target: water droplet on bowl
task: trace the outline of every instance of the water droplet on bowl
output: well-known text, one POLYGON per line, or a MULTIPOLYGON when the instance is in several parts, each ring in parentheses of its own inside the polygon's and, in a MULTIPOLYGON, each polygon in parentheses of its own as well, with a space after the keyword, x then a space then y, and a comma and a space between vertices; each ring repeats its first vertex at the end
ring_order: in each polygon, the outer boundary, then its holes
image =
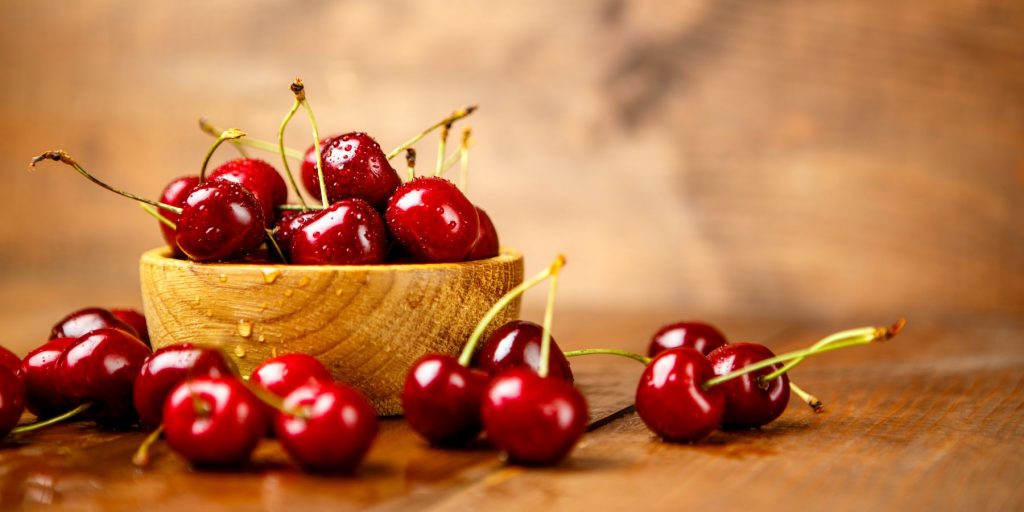
POLYGON ((219 276, 219 278, 220 282, 224 283, 227 282, 228 278, 226 274, 221 273, 219 276))
POLYGON ((298 283, 300 287, 307 286, 310 282, 310 281, 309 277, 305 276, 303 276, 298 283))
POLYGON ((291 297, 294 293, 295 292, 291 289, 289 289, 285 291, 284 294, 286 297, 291 297))
POLYGON ((246 352, 243 346, 239 345, 237 345, 234 350, 234 354, 239 358, 243 358, 246 356, 246 352))
POLYGON ((252 329, 253 325, 251 321, 244 319, 240 319, 237 327, 237 331, 240 336, 244 338, 248 338, 252 333, 252 329))
POLYGON ((281 270, 274 268, 263 268, 261 270, 263 274, 265 283, 270 284, 274 283, 281 274, 281 270))

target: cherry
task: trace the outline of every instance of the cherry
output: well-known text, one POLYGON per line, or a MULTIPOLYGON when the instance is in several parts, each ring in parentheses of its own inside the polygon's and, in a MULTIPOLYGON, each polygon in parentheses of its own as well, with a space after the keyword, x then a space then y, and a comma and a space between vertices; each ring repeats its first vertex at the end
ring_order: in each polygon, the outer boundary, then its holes
MULTIPOLYGON (((299 353, 292 353, 277 356, 265 361, 255 368, 250 377, 250 382, 278 397, 284 398, 296 389, 307 384, 318 382, 333 382, 333 377, 321 362, 310 355, 299 353)), ((271 406, 264 406, 268 418, 272 418, 275 412, 271 406)))
POLYGON ((140 335, 132 326, 120 319, 110 311, 104 308, 91 307, 78 310, 69 314, 55 324, 51 330, 50 339, 65 337, 77 338, 97 329, 104 328, 116 328, 135 336, 140 335))
POLYGON ((145 359, 151 354, 150 349, 138 338, 119 329, 101 328, 81 336, 61 354, 57 364, 59 376, 59 388, 75 405, 93 403, 88 414, 103 426, 123 426, 134 422, 137 416, 132 403, 133 384, 145 359))
POLYGON ((24 372, 22 368, 21 361, 13 352, 2 346, 0 346, 0 366, 5 366, 11 369, 18 378, 24 378, 24 372))
POLYGON ((177 385, 168 396, 163 408, 164 434, 168 445, 192 464, 198 466, 228 466, 239 465, 247 460, 265 431, 266 423, 261 402, 237 379, 226 377, 202 377, 186 380, 177 385))
POLYGON ((262 244, 265 236, 264 220, 261 206, 254 196, 240 185, 229 181, 211 180, 198 185, 186 197, 177 225, 176 244, 191 259, 203 262, 239 259, 254 251, 262 244))
POLYGON ((129 325, 135 330, 138 336, 147 346, 151 346, 149 334, 145 316, 140 312, 134 309, 126 308, 111 308, 110 311, 116 318, 129 325))
POLYGON ((22 415, 24 408, 24 384, 14 370, 5 365, 0 365, 0 438, 4 437, 16 426, 22 415))
POLYGON ((428 354, 414 363, 406 377, 402 394, 402 405, 405 417, 411 428, 434 445, 445 446, 460 445, 474 440, 483 428, 480 412, 484 391, 491 377, 482 371, 460 365, 456 359, 450 356, 438 354, 428 354))
POLYGON ((703 383, 716 375, 706 356, 693 348, 683 347, 664 351, 654 358, 642 373, 636 394, 635 406, 638 414, 648 428, 666 440, 673 442, 690 442, 702 439, 720 426, 725 407, 725 393, 717 386, 705 388, 703 383))
POLYGON ((476 238, 469 253, 464 260, 474 260, 485 259, 497 256, 500 248, 497 232, 490 218, 483 209, 476 207, 479 220, 479 225, 476 238))
MULTIPOLYGON (((755 428, 769 423, 781 415, 787 407, 790 396, 789 377, 785 374, 766 382, 763 377, 782 367, 780 363, 773 366, 752 372, 724 382, 718 385, 725 394, 725 409, 722 421, 723 426, 729 428, 755 428)), ((717 348, 707 356, 715 374, 721 376, 762 360, 775 357, 774 353, 763 345, 751 343, 733 343, 717 348)))
POLYGON ((351 472, 365 456, 378 432, 378 422, 375 410, 360 392, 348 386, 331 382, 314 382, 295 389, 284 399, 283 408, 287 413, 281 412, 276 415, 274 425, 276 436, 291 459, 304 469, 319 472, 351 472))
MULTIPOLYGON (((503 325, 490 335, 474 358, 474 366, 493 376, 511 368, 526 367, 535 371, 539 370, 543 327, 530 321, 513 320, 503 325)), ((568 361, 556 342, 552 339, 549 359, 550 377, 573 382, 573 374, 568 361)))
POLYGON ((652 337, 648 351, 648 357, 654 357, 666 350, 674 348, 685 347, 693 348, 706 355, 727 343, 725 336, 716 328, 706 323, 690 321, 669 324, 660 328, 652 337))
POLYGON ((274 239, 286 258, 291 259, 291 248, 296 232, 318 215, 321 211, 308 211, 304 212, 296 211, 288 211, 283 214, 277 224, 274 234, 274 239))
POLYGON ((382 262, 387 252, 387 239, 385 226, 377 211, 367 202, 361 199, 344 199, 336 202, 317 214, 295 233, 290 250, 292 262, 296 264, 313 265, 339 265, 370 264, 382 262))
POLYGON ((47 418, 65 412, 74 407, 74 403, 63 394, 60 385, 61 374, 58 368, 58 361, 67 348, 75 343, 76 338, 65 337, 53 339, 28 353, 21 364, 25 383, 25 402, 28 410, 40 418, 47 418))
MULTIPOLYGON (((377 142, 365 133, 353 132, 326 138, 321 141, 321 150, 323 171, 329 204, 343 199, 356 198, 363 199, 378 208, 382 209, 401 182, 399 175, 391 165, 377 142)), ((306 152, 301 171, 303 184, 312 196, 321 200, 320 186, 316 166, 315 148, 311 146, 306 152)))
POLYGON ((469 253, 477 239, 479 220, 476 208, 450 181, 437 177, 421 177, 401 185, 390 198, 385 216, 389 228, 394 238, 410 256, 421 262, 447 262, 462 261, 469 253))
POLYGON ((169 392, 186 379, 200 377, 227 377, 235 375, 236 371, 233 363, 224 357, 220 351, 214 349, 194 346, 189 342, 160 348, 148 357, 142 365, 134 383, 133 402, 142 424, 152 427, 159 425, 162 420, 163 405, 169 392))
POLYGON ((262 160, 251 158, 240 158, 225 163, 216 168, 209 176, 208 180, 216 180, 229 181, 240 185, 251 193, 257 200, 261 208, 266 227, 272 227, 277 217, 276 207, 287 202, 288 191, 284 180, 274 167, 262 160))
MULTIPOLYGON (((171 181, 164 189, 160 197, 159 201, 166 204, 177 207, 183 206, 185 200, 188 195, 199 183, 199 177, 194 175, 178 177, 171 181)), ((176 253, 181 253, 175 241, 176 235, 175 229, 161 222, 159 224, 163 238, 172 250, 176 253)), ((161 214, 167 219, 176 224, 179 219, 179 214, 171 211, 164 210, 161 214)))
POLYGON ((485 392, 482 408, 482 416, 488 439, 498 448, 508 455, 511 462, 529 465, 553 465, 562 460, 570 451, 586 430, 588 413, 586 403, 579 391, 569 383, 561 379, 540 376, 530 369, 514 368, 495 376, 485 392))

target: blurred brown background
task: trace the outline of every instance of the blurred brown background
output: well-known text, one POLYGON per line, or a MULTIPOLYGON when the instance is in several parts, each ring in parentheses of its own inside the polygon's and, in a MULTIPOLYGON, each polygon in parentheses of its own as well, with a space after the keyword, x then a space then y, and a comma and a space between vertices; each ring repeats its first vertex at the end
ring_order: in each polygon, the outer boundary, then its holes
MULTIPOLYGON (((504 243, 524 251, 532 273, 559 251, 569 256, 559 307, 580 310, 642 311, 672 317, 807 317, 886 322, 903 313, 911 318, 960 314, 1003 316, 1024 314, 1024 4, 1017 1, 863 2, 616 1, 144 2, 60 2, 5 0, 0 8, 0 163, 5 181, 0 188, 0 314, 8 337, 0 343, 26 350, 62 314, 83 305, 138 305, 137 256, 161 243, 155 223, 132 203, 112 196, 54 163, 27 173, 28 158, 46 149, 65 148, 94 173, 116 185, 154 198, 171 177, 196 172, 211 140, 195 127, 199 116, 270 139, 292 99, 287 87, 293 77, 302 76, 324 132, 368 130, 387 150, 456 107, 477 102, 470 195, 494 217, 504 243)), ((291 146, 305 148, 311 135, 300 119, 287 135, 291 146)), ((424 163, 432 161, 436 138, 419 146, 424 163)), ((528 298, 535 309, 543 292, 528 298)), ((227 147, 216 158, 235 156, 227 147)))

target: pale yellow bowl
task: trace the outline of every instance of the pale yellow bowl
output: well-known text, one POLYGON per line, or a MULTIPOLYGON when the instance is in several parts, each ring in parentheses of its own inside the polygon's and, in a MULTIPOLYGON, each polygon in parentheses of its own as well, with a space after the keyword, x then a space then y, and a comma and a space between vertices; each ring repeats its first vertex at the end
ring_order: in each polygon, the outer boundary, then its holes
MULTIPOLYGON (((244 376, 262 361, 279 354, 302 352, 318 357, 336 378, 362 390, 382 415, 401 414, 400 393, 410 364, 426 353, 457 354, 484 313, 505 293, 523 281, 523 259, 520 253, 506 249, 497 257, 479 261, 443 264, 397 264, 362 266, 315 266, 260 264, 204 264, 171 258, 167 248, 144 252, 140 262, 143 303, 153 348, 184 342, 218 346, 234 357, 244 376)), ((492 329, 518 316, 520 304, 516 299, 492 324, 492 329)))

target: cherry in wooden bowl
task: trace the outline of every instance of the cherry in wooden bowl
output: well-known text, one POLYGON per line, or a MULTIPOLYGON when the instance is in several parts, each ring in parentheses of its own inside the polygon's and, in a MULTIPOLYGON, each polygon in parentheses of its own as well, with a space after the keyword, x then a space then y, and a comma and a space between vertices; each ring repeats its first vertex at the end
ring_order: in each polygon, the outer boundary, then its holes
MULTIPOLYGON (((427 352, 456 356, 481 317, 500 297, 523 281, 523 255, 507 248, 494 258, 457 263, 332 266, 198 263, 174 258, 167 248, 144 252, 140 264, 144 308, 154 349, 182 342, 220 347, 235 359, 242 374, 247 375, 262 361, 280 354, 299 352, 316 356, 332 373, 334 377, 361 390, 381 415, 401 414, 401 389, 409 367, 427 352)), ((518 298, 490 324, 497 327, 519 316, 518 298)))

